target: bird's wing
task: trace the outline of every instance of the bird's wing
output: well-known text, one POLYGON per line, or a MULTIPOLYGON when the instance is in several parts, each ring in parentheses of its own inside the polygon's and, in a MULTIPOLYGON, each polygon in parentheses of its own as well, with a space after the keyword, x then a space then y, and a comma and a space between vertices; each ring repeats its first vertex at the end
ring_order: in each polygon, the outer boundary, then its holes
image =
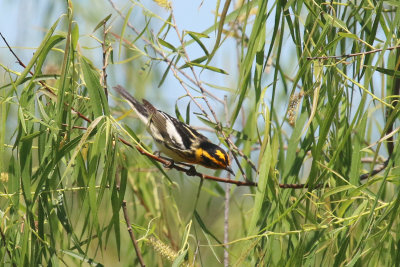
POLYGON ((182 150, 186 150, 190 149, 192 144, 199 136, 204 137, 188 125, 179 121, 175 118, 162 111, 158 110, 147 101, 143 98, 143 103, 149 114, 149 131, 156 140, 163 141, 169 147, 173 149, 182 150))

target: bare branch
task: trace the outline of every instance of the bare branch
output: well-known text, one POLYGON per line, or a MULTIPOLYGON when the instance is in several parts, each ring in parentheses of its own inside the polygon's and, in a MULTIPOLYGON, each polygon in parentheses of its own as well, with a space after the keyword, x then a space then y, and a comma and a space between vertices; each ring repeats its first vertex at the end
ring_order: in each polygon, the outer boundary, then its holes
MULTIPOLYGON (((128 231, 137 255, 139 262, 142 267, 145 267, 144 261, 141 252, 131 226, 127 210, 126 206, 127 204, 125 200, 123 200, 122 204, 122 208, 124 216, 125 221, 127 226, 127 229, 128 231)), ((116 189, 119 193, 120 187, 120 180, 118 170, 115 175, 116 185, 116 189)))
POLYGON ((126 206, 126 202, 127 201, 123 200, 122 205, 122 207, 124 215, 125 220, 129 234, 135 249, 136 253, 138 257, 139 262, 141 266, 141 267, 145 267, 145 265, 138 245, 131 226, 126 206))

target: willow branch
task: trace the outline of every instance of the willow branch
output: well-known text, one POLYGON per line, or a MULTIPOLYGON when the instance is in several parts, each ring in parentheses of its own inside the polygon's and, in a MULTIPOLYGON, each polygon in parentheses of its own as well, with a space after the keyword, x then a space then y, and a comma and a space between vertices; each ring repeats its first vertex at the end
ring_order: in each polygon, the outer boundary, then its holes
MULTIPOLYGON (((127 229, 129 233, 131 239, 137 256, 141 267, 145 267, 144 261, 136 239, 131 226, 126 205, 127 204, 125 200, 123 200, 122 204, 122 208, 124 216, 125 221, 127 226, 127 229)), ((117 171, 115 175, 116 185, 116 189, 119 193, 120 189, 120 180, 118 172, 117 171)))
POLYGON ((123 200, 122 205, 122 207, 124 215, 125 220, 129 234, 135 249, 136 253, 138 257, 139 262, 141 266, 141 267, 145 267, 145 265, 136 239, 133 232, 128 215, 127 209, 126 206, 126 202, 127 201, 123 200))
POLYGON ((307 57, 307 60, 314 60, 318 59, 322 60, 333 59, 347 58, 351 57, 355 57, 357 56, 370 54, 380 52, 384 50, 393 50, 399 48, 400 48, 400 46, 393 46, 395 47, 391 47, 384 49, 376 49, 364 52, 361 52, 348 54, 336 56, 327 56, 311 57, 307 57))
POLYGON ((196 176, 206 180, 212 180, 225 183, 234 184, 238 186, 257 186, 257 183, 250 181, 240 181, 217 177, 203 174, 192 168, 187 169, 164 158, 159 157, 146 151, 142 148, 136 144, 135 148, 142 154, 154 160, 159 162, 168 168, 176 169, 177 170, 181 172, 183 172, 190 176, 196 176))
MULTIPOLYGON (((10 51, 13 54, 17 61, 19 65, 23 67, 24 68, 26 68, 26 66, 20 59, 12 49, 11 47, 6 40, 4 36, 3 36, 0 31, 0 35, 3 40, 10 51)), ((76 110, 67 103, 64 103, 64 105, 68 107, 74 112, 81 118, 86 121, 90 123, 91 121, 91 120, 76 110)), ((41 81, 38 82, 51 94, 51 95, 56 96, 56 95, 53 91, 45 82, 41 81)), ((34 73, 31 71, 28 72, 33 76, 34 76, 34 73)))

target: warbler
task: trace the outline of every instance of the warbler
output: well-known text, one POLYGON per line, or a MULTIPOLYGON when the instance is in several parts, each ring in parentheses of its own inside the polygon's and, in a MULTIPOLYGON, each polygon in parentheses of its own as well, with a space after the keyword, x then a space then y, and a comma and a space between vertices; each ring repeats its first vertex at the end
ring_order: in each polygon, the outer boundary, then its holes
POLYGON ((141 103, 128 93, 126 89, 119 85, 113 87, 122 97, 126 99, 131 107, 137 114, 141 121, 147 126, 147 130, 153 138, 160 152, 171 158, 175 162, 180 162, 194 164, 198 164, 211 169, 223 169, 235 175, 230 166, 230 159, 227 153, 221 148, 211 142, 208 138, 204 136, 187 124, 184 123, 164 112, 155 108, 151 103, 143 99, 141 103))

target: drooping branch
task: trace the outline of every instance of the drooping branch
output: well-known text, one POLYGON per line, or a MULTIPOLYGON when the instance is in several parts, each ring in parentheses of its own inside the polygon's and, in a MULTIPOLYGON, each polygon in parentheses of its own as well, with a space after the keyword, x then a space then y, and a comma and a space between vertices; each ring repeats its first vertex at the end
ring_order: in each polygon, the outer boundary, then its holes
MULTIPOLYGON (((8 43, 4 36, 3 36, 0 31, 0 35, 3 40, 10 51, 13 54, 16 59, 18 63, 18 64, 24 68, 26 68, 26 66, 20 59, 16 54, 8 43)), ((91 121, 91 120, 72 107, 67 103, 64 103, 65 106, 70 107, 70 109, 78 115, 78 117, 79 117, 86 121, 90 123, 91 121)), ((39 82, 52 96, 56 96, 56 95, 50 87, 44 82, 39 80, 39 82)), ((35 74, 31 71, 28 72, 33 76, 35 74)))
POLYGON ((336 59, 345 58, 354 57, 358 56, 371 54, 383 51, 384 50, 393 50, 399 48, 400 48, 400 46, 393 46, 395 47, 391 47, 384 49, 376 49, 364 52, 353 53, 349 54, 334 56, 325 56, 311 57, 307 57, 307 60, 321 60, 336 59))

